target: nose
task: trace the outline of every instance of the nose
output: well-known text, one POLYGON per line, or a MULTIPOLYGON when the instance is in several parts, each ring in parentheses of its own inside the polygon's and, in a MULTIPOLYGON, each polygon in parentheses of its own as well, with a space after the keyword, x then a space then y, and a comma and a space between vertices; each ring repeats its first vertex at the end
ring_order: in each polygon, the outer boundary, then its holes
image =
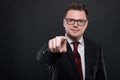
POLYGON ((75 20, 74 27, 76 27, 77 29, 78 25, 77 20, 76 22, 75 20))

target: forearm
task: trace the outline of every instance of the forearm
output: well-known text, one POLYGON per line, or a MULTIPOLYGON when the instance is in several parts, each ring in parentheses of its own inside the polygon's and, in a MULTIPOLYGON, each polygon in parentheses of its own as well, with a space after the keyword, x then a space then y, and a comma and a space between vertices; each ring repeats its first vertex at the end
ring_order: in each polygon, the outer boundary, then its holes
POLYGON ((49 62, 48 58, 49 60, 49 54, 51 53, 48 52, 48 48, 44 49, 45 48, 41 48, 37 53, 36 60, 37 58, 38 63, 43 64, 49 64, 48 60, 49 62))
POLYGON ((56 58, 55 54, 50 51, 47 44, 46 44, 41 47, 43 48, 39 48, 41 49, 37 52, 36 60, 37 58, 38 63, 43 64, 47 64, 51 65, 55 63, 56 60, 54 59, 56 58))

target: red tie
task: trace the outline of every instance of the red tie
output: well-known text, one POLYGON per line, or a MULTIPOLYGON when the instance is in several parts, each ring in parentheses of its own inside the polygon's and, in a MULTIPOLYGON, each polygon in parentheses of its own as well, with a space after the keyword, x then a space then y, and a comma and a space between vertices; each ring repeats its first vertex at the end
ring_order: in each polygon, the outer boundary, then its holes
POLYGON ((74 59, 78 69, 80 77, 81 80, 83 80, 82 68, 81 63, 81 58, 79 54, 77 49, 78 49, 79 42, 72 42, 72 43, 74 47, 73 53, 74 59))

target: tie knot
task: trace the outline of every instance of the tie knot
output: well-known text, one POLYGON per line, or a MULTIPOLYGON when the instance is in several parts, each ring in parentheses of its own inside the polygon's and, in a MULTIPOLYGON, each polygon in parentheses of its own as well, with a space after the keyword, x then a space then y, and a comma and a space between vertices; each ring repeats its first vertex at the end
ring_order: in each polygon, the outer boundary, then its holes
POLYGON ((74 49, 77 49, 80 42, 75 41, 73 42, 72 43, 74 47, 74 49))

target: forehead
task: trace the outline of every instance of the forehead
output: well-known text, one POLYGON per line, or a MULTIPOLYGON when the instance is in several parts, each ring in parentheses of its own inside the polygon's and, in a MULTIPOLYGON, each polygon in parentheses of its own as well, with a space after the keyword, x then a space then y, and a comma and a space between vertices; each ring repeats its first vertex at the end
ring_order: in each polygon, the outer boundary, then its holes
POLYGON ((79 11, 81 10, 69 10, 66 14, 66 18, 70 18, 79 19, 86 19, 86 15, 84 11, 83 10, 79 11))

